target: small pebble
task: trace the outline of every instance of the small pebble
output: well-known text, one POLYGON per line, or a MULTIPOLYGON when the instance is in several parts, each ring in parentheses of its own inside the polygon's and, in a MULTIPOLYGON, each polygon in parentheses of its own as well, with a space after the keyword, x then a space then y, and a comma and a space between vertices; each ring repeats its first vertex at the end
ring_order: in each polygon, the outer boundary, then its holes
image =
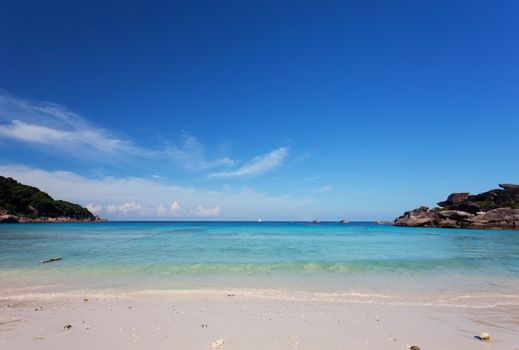
POLYGON ((201 328, 206 329, 208 328, 208 325, 207 324, 203 324, 202 323, 201 328))
POLYGON ((63 329, 68 330, 72 328, 72 325, 68 324, 63 327, 65 328, 63 329))
POLYGON ((410 346, 410 350, 421 350, 418 346, 412 345, 414 346, 410 346))

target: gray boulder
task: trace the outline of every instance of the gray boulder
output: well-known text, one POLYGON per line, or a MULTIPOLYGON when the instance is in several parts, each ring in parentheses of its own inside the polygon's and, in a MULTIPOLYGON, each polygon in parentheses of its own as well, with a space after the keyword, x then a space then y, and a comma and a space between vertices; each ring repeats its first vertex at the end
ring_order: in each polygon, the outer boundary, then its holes
POLYGON ((413 210, 405 212, 402 216, 394 220, 394 225, 401 226, 419 227, 424 226, 428 226, 434 223, 437 218, 437 214, 433 211, 429 211, 429 207, 423 206, 413 210))
POLYGON ((506 190, 515 189, 519 189, 519 185, 515 184, 499 184, 499 188, 500 187, 506 190))
POLYGON ((470 195, 470 193, 453 193, 449 195, 446 201, 444 201, 437 203, 439 206, 444 207, 460 203, 466 200, 470 195))
POLYGON ((503 208, 497 208, 499 209, 494 209, 486 212, 482 215, 477 215, 470 219, 473 221, 512 221, 516 220, 519 221, 519 209, 503 208))
POLYGON ((494 209, 487 212, 481 213, 470 218, 467 220, 469 228, 507 228, 512 229, 519 228, 519 209, 503 208, 497 208, 499 209, 494 209))
POLYGON ((438 216, 443 219, 464 220, 465 220, 474 216, 475 215, 464 211, 456 210, 448 210, 444 211, 438 212, 438 216))
POLYGON ((461 223, 458 221, 451 219, 445 218, 437 221, 436 220, 435 226, 443 228, 457 228, 461 227, 461 223))
POLYGON ((475 203, 470 201, 466 201, 458 204, 453 205, 449 207, 450 210, 467 212, 468 213, 475 214, 478 212, 482 211, 481 207, 475 203))

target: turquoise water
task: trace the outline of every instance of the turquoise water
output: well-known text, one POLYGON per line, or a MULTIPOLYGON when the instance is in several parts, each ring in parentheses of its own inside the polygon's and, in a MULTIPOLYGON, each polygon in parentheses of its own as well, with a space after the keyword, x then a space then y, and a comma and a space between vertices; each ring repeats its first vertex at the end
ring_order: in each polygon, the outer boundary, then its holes
POLYGON ((361 223, 343 225, 332 223, 311 224, 305 223, 139 222, 112 222, 108 223, 0 225, 0 285, 4 293, 20 293, 27 290, 38 291, 110 290, 122 291, 243 288, 247 289, 293 291, 339 295, 379 296, 412 300, 476 297, 484 300, 515 302, 514 296, 519 294, 519 231, 456 230, 425 228, 407 228, 361 223), (39 260, 60 255, 62 261, 40 265, 39 260))

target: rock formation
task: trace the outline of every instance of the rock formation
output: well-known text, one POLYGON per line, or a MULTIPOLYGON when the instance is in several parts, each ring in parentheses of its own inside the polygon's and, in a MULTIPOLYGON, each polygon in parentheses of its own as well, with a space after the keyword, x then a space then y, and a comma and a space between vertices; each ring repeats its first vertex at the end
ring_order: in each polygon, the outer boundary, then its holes
POLYGON ((438 203, 438 207, 431 209, 425 206, 406 212, 394 221, 394 225, 400 226, 423 227, 462 228, 491 229, 519 229, 519 185, 507 184, 499 184, 500 189, 495 189, 475 195, 468 193, 454 193, 448 196, 447 200, 438 203))

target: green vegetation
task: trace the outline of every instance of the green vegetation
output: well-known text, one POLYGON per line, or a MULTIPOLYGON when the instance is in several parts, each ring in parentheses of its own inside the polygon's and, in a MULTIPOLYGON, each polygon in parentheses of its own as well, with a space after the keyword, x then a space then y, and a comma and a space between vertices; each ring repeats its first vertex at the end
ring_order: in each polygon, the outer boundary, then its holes
POLYGON ((58 217, 69 217, 75 219, 93 219, 94 215, 87 209, 75 204, 60 200, 55 200, 46 193, 41 191, 37 188, 21 184, 11 178, 0 176, 0 208, 12 214, 30 218, 47 217, 55 218, 58 217))
POLYGON ((431 209, 432 211, 436 212, 440 212, 448 210, 448 208, 446 207, 435 207, 431 209))
MULTIPOLYGON (((476 201, 475 204, 479 206, 483 211, 487 211, 498 208, 499 206, 495 202, 488 200, 486 201, 476 201)), ((503 207, 505 206, 500 206, 503 207)))

